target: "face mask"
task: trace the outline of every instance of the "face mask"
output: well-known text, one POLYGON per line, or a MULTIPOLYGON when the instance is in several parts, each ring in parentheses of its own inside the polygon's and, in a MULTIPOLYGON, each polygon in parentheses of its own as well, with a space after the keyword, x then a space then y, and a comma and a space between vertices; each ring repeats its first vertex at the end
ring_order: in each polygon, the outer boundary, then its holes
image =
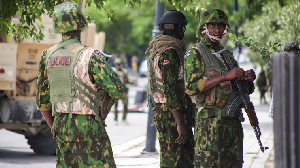
MULTIPOLYGON (((205 34, 207 34, 211 41, 216 42, 220 42, 222 38, 220 38, 210 35, 208 29, 207 30, 207 26, 206 23, 203 27, 203 31, 200 33, 205 34)), ((222 36, 223 37, 227 35, 228 33, 228 29, 230 28, 226 25, 224 32, 222 36)))

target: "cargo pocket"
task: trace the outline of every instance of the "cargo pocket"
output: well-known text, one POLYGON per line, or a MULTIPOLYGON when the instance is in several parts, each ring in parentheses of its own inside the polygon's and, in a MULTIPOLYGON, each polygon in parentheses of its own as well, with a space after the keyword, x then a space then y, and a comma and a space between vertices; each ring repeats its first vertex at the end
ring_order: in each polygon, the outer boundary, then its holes
POLYGON ((162 122, 162 113, 160 112, 155 112, 154 117, 153 115, 152 119, 154 122, 156 128, 158 132, 162 132, 162 128, 163 130, 162 125, 163 127, 162 122))
POLYGON ((221 83, 220 84, 221 87, 219 88, 221 89, 220 94, 219 94, 217 99, 216 102, 217 107, 222 108, 226 103, 228 96, 232 91, 232 87, 230 81, 225 81, 221 83))
POLYGON ((219 163, 218 162, 218 154, 217 152, 209 151, 201 151, 200 153, 194 156, 194 162, 195 166, 197 166, 207 168, 213 167, 215 166, 215 162, 219 163))
MULTIPOLYGON (((215 105, 216 99, 216 95, 217 93, 215 92, 219 91, 215 89, 218 87, 214 87, 214 88, 210 90, 207 94, 205 98, 205 105, 210 106, 215 105)), ((221 75, 221 70, 217 69, 209 69, 207 73, 207 74, 209 77, 209 79, 212 79, 221 75)))
POLYGON ((201 93, 197 95, 196 94, 195 98, 197 101, 198 102, 203 102, 204 98, 205 98, 205 94, 201 93))
POLYGON ((215 97, 216 91, 215 93, 215 88, 214 88, 210 90, 208 94, 206 94, 205 99, 205 105, 210 106, 214 105, 215 103, 215 97))

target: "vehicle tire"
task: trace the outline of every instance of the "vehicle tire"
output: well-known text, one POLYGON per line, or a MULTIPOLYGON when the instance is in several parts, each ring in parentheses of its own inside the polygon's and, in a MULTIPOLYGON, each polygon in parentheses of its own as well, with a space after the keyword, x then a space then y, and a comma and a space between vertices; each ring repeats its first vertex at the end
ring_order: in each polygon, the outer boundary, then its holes
POLYGON ((49 155, 55 155, 56 147, 56 139, 52 137, 54 136, 52 134, 46 135, 39 134, 35 136, 25 136, 25 137, 28 141, 27 143, 29 144, 31 149, 36 153, 38 154, 49 155))

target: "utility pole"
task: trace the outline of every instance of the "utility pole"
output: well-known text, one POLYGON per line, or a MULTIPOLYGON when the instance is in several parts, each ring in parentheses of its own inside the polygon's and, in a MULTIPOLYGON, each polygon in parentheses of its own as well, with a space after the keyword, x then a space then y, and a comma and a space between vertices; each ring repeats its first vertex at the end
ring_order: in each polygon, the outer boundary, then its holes
MULTIPOLYGON (((238 51, 236 52, 237 56, 236 58, 237 62, 239 60, 239 56, 241 52, 241 49, 239 44, 235 44, 235 51, 238 51)), ((234 0, 233 5, 233 13, 236 13, 238 10, 238 0, 234 0)), ((234 33, 237 37, 238 36, 237 27, 235 20, 234 22, 234 33)))
MULTIPOLYGON (((146 146, 142 152, 143 153, 155 153, 158 151, 155 149, 156 135, 156 129, 153 120, 151 119, 154 115, 154 111, 151 109, 153 108, 150 102, 149 104, 148 120, 147 125, 147 133, 146 146)), ((155 21, 154 28, 152 31, 152 36, 153 38, 162 33, 159 29, 158 24, 160 20, 160 19, 164 13, 164 3, 162 3, 158 0, 156 0, 156 6, 155 21)), ((151 98, 153 101, 154 102, 152 95, 151 96, 147 98, 151 98)))

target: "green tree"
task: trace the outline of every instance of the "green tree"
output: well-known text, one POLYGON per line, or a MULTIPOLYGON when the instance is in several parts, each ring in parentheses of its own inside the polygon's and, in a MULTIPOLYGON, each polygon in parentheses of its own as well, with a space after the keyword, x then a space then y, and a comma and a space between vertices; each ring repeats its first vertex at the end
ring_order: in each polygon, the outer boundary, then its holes
MULTIPOLYGON (((57 4, 61 3, 66 0, 0 0, 0 29, 9 39, 11 34, 17 42, 19 36, 22 39, 26 38, 33 37, 33 39, 38 41, 42 40, 44 36, 41 32, 42 25, 36 25, 33 23, 37 20, 41 20, 41 15, 45 14, 51 17, 53 13, 54 8, 57 4), (13 17, 17 17, 18 21, 11 20, 13 17)), ((112 20, 114 19, 116 10, 111 9, 106 6, 106 3, 109 3, 111 1, 103 0, 70 0, 70 1, 79 3, 80 2, 85 1, 87 6, 89 7, 94 4, 97 10, 104 12, 109 19, 112 20)), ((140 6, 142 1, 147 4, 148 0, 117 0, 116 3, 131 7, 140 6)), ((187 10, 192 11, 196 11, 193 4, 196 4, 191 0, 169 0, 170 3, 178 6, 180 4, 187 4, 187 10)))
MULTIPOLYGON (((45 14, 51 17, 54 11, 54 7, 58 4, 62 3, 65 0, 0 0, 0 29, 3 33, 3 34, 9 38, 12 34, 13 38, 17 41, 19 36, 22 39, 32 37, 34 40, 39 41, 43 39, 44 35, 41 33, 42 25, 36 25, 33 23, 37 20, 41 20, 41 15, 45 14), (16 16, 19 19, 16 21, 11 19, 16 16)), ((104 11, 109 19, 113 19, 115 11, 108 8, 106 8, 105 4, 106 0, 86 0, 86 6, 90 6, 95 3, 97 10, 104 11)), ((139 0, 119 0, 118 4, 119 3, 126 4, 133 7, 136 5, 140 5, 141 1, 139 0)), ((77 0, 69 0, 78 3, 83 1, 77 0)), ((4 41, 3 38, 0 40, 4 41)))
POLYGON ((97 26, 97 31, 105 31, 106 35, 105 49, 113 53, 122 53, 127 55, 131 55, 144 56, 144 52, 148 46, 146 45, 151 39, 151 32, 153 28, 155 8, 155 1, 146 1, 138 7, 130 7, 120 3, 118 3, 118 0, 111 0, 106 3, 106 7, 110 8, 110 9, 115 11, 113 23, 107 16, 106 18, 105 13, 95 10, 96 6, 94 5, 87 8, 86 14, 89 15, 94 22, 97 26))
MULTIPOLYGON (((260 43, 256 47, 264 48, 271 53, 278 51, 283 51, 283 48, 287 42, 291 41, 295 41, 299 42, 300 40, 299 34, 300 34, 299 24, 300 22, 300 10, 299 12, 300 5, 300 1, 294 0, 287 3, 282 7, 278 1, 269 1, 263 6, 261 15, 256 15, 251 19, 246 20, 243 26, 240 31, 244 32, 245 36, 260 43)), ((256 62, 260 62, 263 66, 271 59, 268 54, 265 58, 256 53, 253 48, 249 54, 251 60, 256 62)))
MULTIPOLYGON (((112 0, 108 1, 104 0, 86 0, 86 15, 89 21, 93 20, 97 25, 97 31, 106 31, 106 49, 115 53, 122 53, 130 55, 144 55, 144 52, 152 38, 152 30, 154 25, 155 5, 156 2, 152 0, 112 0)), ((27 38, 32 38, 36 41, 42 40, 44 36, 41 32, 42 24, 38 25, 33 24, 37 20, 41 20, 41 15, 45 14, 51 17, 55 6, 56 5, 64 1, 65 0, 14 0, 10 1, 0 0, 0 6, 2 10, 0 12, 0 29, 9 39, 11 35, 15 40, 27 38), (10 19, 15 16, 20 19, 17 21, 10 19)), ((185 0, 168 0, 165 8, 174 9, 173 4, 183 11, 186 10, 194 14, 195 16, 199 16, 200 12, 199 5, 196 5, 197 1, 185 0)), ((186 35, 186 39, 192 41, 196 41, 195 36, 195 29, 197 22, 189 12, 184 12, 188 17, 190 23, 194 23, 195 25, 189 23, 186 35)), ((74 2, 82 2, 79 0, 70 0, 74 2)), ((6 41, 2 37, 1 42, 6 41)))
MULTIPOLYGON (((196 42, 195 32, 199 18, 204 9, 215 8, 219 8, 223 10, 228 14, 231 26, 234 20, 237 25, 243 25, 239 32, 245 35, 245 38, 237 38, 231 37, 232 41, 245 45, 252 46, 252 51, 258 51, 265 54, 265 55, 252 54, 251 59, 255 61, 261 59, 268 58, 267 54, 273 52, 274 48, 278 48, 277 43, 283 45, 290 40, 299 41, 297 34, 298 34, 299 12, 295 9, 299 8, 299 1, 295 0, 237 0, 239 5, 237 13, 233 11, 233 1, 229 0, 220 0, 216 1, 206 0, 160 0, 166 3, 166 10, 175 8, 181 11, 186 15, 189 22, 184 39, 189 43, 196 42)), ((98 26, 98 31, 106 31, 108 40, 106 47, 107 50, 112 50, 116 53, 120 52, 131 55, 142 55, 148 44, 153 37, 151 32, 153 28, 155 9, 155 0, 85 0, 87 9, 88 18, 95 21, 98 26)), ((36 19, 41 20, 41 15, 45 14, 51 17, 53 12, 54 6, 65 0, 0 0, 0 30, 8 37, 12 36, 16 40, 20 37, 21 39, 32 37, 37 41, 42 40, 44 36, 41 32, 42 25, 35 25, 33 24, 36 19), (18 16, 19 22, 11 21, 12 16, 18 16)), ((81 2, 81 0, 70 0, 76 2, 81 2)), ((0 41, 5 41, 1 38, 0 41)))

